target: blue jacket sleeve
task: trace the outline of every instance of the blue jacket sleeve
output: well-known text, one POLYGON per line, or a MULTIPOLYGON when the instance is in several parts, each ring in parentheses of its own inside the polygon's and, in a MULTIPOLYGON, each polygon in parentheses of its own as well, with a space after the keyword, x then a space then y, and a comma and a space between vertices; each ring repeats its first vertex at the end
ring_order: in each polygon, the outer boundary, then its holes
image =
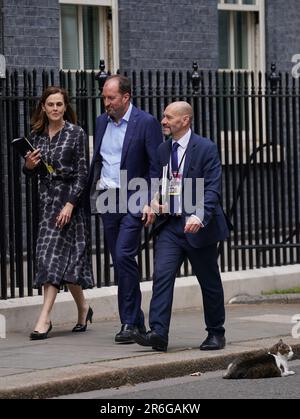
POLYGON ((222 170, 221 163, 219 158, 218 151, 216 144, 212 143, 211 147, 208 150, 207 155, 205 159, 204 166, 203 174, 204 180, 204 217, 203 221, 204 226, 208 224, 210 220, 214 213, 215 208, 219 204, 221 195, 221 182, 222 170))

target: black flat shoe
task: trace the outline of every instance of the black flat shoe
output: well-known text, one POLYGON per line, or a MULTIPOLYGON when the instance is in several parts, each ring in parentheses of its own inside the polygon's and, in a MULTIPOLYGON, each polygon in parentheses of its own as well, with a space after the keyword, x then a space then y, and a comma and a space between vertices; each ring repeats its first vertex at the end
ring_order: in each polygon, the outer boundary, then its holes
POLYGON ((51 321, 49 327, 47 331, 43 333, 37 332, 39 331, 33 331, 30 335, 30 339, 33 340, 42 340, 47 338, 48 337, 48 333, 52 330, 52 324, 51 321))
POLYGON ((164 338, 159 335, 153 330, 146 333, 139 333, 138 331, 134 331, 133 335, 132 335, 135 342, 142 346, 151 346, 153 350, 166 352, 167 351, 168 343, 168 339, 164 338))
POLYGON ((206 351, 211 350, 219 350, 224 348, 226 344, 226 340, 224 336, 208 334, 207 338, 204 341, 200 346, 200 350, 206 351))
POLYGON ((92 322, 93 311, 91 307, 89 307, 88 312, 86 318, 85 324, 79 324, 78 322, 72 330, 72 332, 85 332, 87 328, 87 323, 89 320, 91 324, 92 322))
POLYGON ((129 325, 127 324, 123 324, 120 331, 115 336, 115 343, 129 344, 134 343, 135 343, 135 341, 132 336, 133 332, 136 331, 139 333, 146 333, 146 330, 144 326, 143 326, 139 328, 136 326, 129 325))

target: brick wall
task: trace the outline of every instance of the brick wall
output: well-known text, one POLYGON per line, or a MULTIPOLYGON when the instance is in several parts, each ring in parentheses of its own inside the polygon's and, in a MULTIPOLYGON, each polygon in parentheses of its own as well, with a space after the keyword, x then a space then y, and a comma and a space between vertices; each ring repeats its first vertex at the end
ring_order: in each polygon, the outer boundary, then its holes
POLYGON ((299 41, 300 37, 300 5, 299 0, 288 0, 283 2, 282 0, 266 0, 266 57, 267 69, 270 69, 271 62, 276 62, 278 70, 285 71, 291 71, 293 64, 291 63, 291 59, 294 54, 300 54, 300 45, 299 41))
POLYGON ((59 64, 59 6, 57 0, 4 0, 4 33, 5 43, 4 50, 7 62, 9 68, 58 68, 59 64))
POLYGON ((202 69, 216 69, 218 61, 218 21, 217 0, 154 0, 150 1, 142 0, 119 0, 120 48, 120 61, 122 70, 143 69, 157 69, 170 70, 174 69, 191 70, 193 60, 196 60, 202 69))
MULTIPOLYGON (((201 69, 216 69, 218 62, 218 21, 217 0, 119 0, 120 46, 120 57, 121 69, 129 71, 133 69, 157 69, 170 70, 175 69, 190 70, 193 60, 197 60, 201 69)), ((8 68, 52 68, 57 69, 59 65, 59 5, 57 0, 0 0, 3 1, 5 53, 8 68)), ((294 54, 300 53, 299 41, 300 37, 300 11, 299 0, 288 0, 284 3, 280 0, 266 0, 266 62, 268 70, 272 61, 277 62, 279 70, 290 71, 292 67, 291 58, 294 54)))

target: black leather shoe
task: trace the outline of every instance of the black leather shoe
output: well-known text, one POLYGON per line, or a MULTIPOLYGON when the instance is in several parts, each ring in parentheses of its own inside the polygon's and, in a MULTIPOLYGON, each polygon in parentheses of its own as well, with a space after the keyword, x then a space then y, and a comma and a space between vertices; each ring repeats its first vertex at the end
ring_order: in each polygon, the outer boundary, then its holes
POLYGON ((85 332, 87 328, 87 323, 89 320, 91 324, 92 322, 93 311, 91 307, 89 307, 85 322, 85 324, 79 324, 78 322, 72 330, 72 332, 85 332))
POLYGON ((126 324, 122 325, 120 332, 115 335, 115 342, 118 343, 123 343, 127 344, 131 343, 135 343, 135 342, 132 336, 133 332, 136 331, 142 333, 146 333, 146 331, 145 327, 139 328, 137 326, 127 325, 129 324, 126 324))
POLYGON ((30 339, 33 340, 39 340, 46 339, 48 337, 48 333, 52 330, 52 324, 51 321, 49 327, 47 331, 43 333, 41 333, 37 331, 33 331, 30 335, 30 339))
POLYGON ((207 338, 204 341, 200 346, 200 350, 219 350, 224 348, 226 343, 226 341, 225 337, 220 335, 216 335, 208 334, 207 338))
POLYGON ((168 344, 168 340, 164 338, 159 335, 154 331, 150 331, 146 333, 139 333, 138 331, 134 331, 132 336, 136 343, 137 343, 142 346, 151 346, 154 350, 158 351, 162 351, 166 352, 167 350, 168 344))

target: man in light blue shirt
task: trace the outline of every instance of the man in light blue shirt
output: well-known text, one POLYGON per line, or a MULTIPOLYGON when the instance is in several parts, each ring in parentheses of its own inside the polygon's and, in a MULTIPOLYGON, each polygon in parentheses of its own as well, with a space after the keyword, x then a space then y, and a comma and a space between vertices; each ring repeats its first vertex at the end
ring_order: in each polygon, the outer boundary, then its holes
POLYGON ((132 104, 130 103, 129 107, 124 116, 120 120, 119 122, 115 122, 111 117, 108 118, 108 122, 105 133, 103 137, 100 153, 102 157, 102 161, 103 165, 101 173, 100 184, 100 189, 120 188, 120 168, 122 149, 127 128, 129 119, 132 111, 132 104))
POLYGON ((118 75, 107 78, 103 90, 103 98, 106 112, 97 118, 94 156, 92 161, 88 186, 90 193, 90 205, 92 213, 101 212, 105 234, 110 252, 112 256, 115 274, 118 284, 118 302, 121 325, 121 330, 115 337, 115 343, 133 343, 132 334, 134 330, 145 331, 144 315, 141 309, 141 294, 139 282, 139 272, 136 260, 143 225, 147 226, 154 222, 155 217, 149 205, 151 197, 150 193, 143 195, 140 211, 133 211, 129 204, 134 191, 128 190, 128 183, 138 178, 143 180, 150 187, 151 178, 159 178, 159 170, 157 158, 157 148, 162 143, 163 139, 160 123, 151 115, 138 109, 131 104, 131 87, 129 79, 123 76, 118 75), (114 195, 116 205, 109 208, 105 213, 97 203, 106 195, 114 195), (126 173, 127 181, 124 185, 120 174, 126 173))

